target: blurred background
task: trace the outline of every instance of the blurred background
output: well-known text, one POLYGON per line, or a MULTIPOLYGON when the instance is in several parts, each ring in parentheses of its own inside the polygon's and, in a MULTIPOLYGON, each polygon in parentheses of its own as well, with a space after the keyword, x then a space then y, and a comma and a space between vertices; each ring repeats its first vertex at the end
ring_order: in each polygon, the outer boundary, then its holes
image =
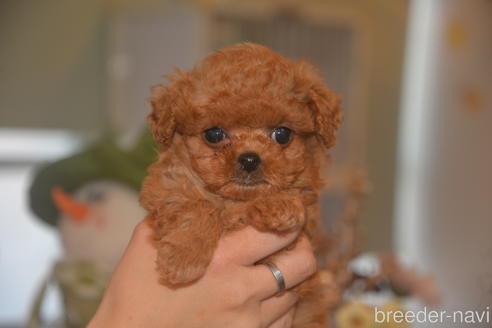
MULTIPOLYGON (((144 0, 140 1, 108 0, 63 1, 3 0, 0 4, 0 327, 25 326, 44 280, 50 280, 53 263, 64 256, 70 225, 45 224, 29 207, 29 189, 40 167, 80 153, 88 154, 88 147, 111 134, 116 148, 127 154, 138 148, 149 107, 150 86, 165 81, 162 76, 177 67, 187 70, 212 51, 238 42, 249 41, 266 45, 290 58, 305 58, 317 66, 331 88, 343 96, 344 122, 333 157, 330 175, 340 190, 348 184, 342 181, 354 171, 364 171, 369 185, 357 218, 361 251, 367 254, 392 252, 407 266, 433 278, 441 297, 440 306, 446 309, 481 310, 492 303, 492 118, 492 0, 286 0, 264 1, 218 0, 172 1, 144 0)), ((45 321, 55 322, 63 313, 62 299, 56 289, 47 288, 40 310, 45 321)), ((138 189, 123 187, 117 202, 136 202, 138 189)), ((329 203, 338 190, 324 197, 324 215, 327 221, 334 215, 329 203)), ((53 193, 58 208, 64 208, 67 197, 53 193)), ((80 198, 84 192, 81 183, 68 190, 80 198)), ((88 186, 90 200, 101 198, 88 186)), ((98 180, 119 180, 102 173, 98 180)), ((67 170, 77 176, 77 168, 67 165, 67 170)), ((112 236, 97 235, 107 242, 112 236)), ((129 212, 140 216, 139 208, 129 212)))

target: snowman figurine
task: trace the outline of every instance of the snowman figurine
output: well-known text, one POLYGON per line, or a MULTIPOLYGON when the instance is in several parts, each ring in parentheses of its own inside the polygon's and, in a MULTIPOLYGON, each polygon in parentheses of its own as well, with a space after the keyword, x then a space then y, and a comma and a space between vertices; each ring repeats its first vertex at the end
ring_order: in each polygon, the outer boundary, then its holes
POLYGON ((138 204, 138 193, 127 186, 115 181, 107 180, 89 182, 82 186, 71 195, 67 193, 60 187, 55 187, 52 192, 53 199, 60 212, 60 217, 58 225, 64 252, 64 259, 71 261, 90 261, 102 270, 111 271, 121 256, 128 242, 134 227, 145 215, 145 211, 138 204))
POLYGON ((91 145, 79 153, 40 168, 35 175, 29 191, 30 206, 35 215, 58 230, 63 250, 61 258, 54 264, 52 273, 47 281, 41 288, 34 302, 27 328, 42 327, 41 308, 47 286, 53 281, 60 289, 63 297, 64 327, 74 328, 85 327, 96 311, 111 273, 122 255, 129 241, 135 225, 145 217, 145 210, 139 206, 138 197, 141 182, 146 175, 146 167, 156 159, 155 145, 149 131, 145 130, 131 150, 122 150, 113 139, 105 139, 91 145))

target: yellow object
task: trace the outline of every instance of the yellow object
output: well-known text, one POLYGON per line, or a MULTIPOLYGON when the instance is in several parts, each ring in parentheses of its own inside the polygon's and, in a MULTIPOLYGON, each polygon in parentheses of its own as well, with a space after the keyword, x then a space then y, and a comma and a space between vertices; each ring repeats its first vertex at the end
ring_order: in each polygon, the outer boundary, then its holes
POLYGON ((465 45, 469 38, 468 32, 461 22, 455 20, 450 22, 447 26, 446 31, 446 40, 449 47, 456 49, 462 48, 465 45))
POLYGON ((380 310, 384 312, 387 316, 385 322, 379 324, 379 327, 390 328, 406 328, 411 325, 401 316, 395 318, 395 313, 401 314, 405 314, 406 310, 398 300, 392 298, 389 302, 382 306, 380 310))
POLYGON ((466 109, 470 112, 475 113, 482 112, 485 108, 485 102, 484 98, 480 92, 475 88, 471 88, 466 90, 465 91, 463 99, 466 106, 466 109))
POLYGON ((374 312, 373 308, 367 305, 357 302, 352 302, 343 305, 335 314, 336 328, 372 328, 376 327, 374 323, 374 312))

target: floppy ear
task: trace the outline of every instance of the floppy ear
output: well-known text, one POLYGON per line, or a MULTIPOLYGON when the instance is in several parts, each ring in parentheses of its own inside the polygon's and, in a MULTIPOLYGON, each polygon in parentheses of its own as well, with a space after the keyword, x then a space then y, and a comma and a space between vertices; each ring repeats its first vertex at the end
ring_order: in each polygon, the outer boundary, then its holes
POLYGON ((334 146, 336 142, 336 133, 341 123, 342 119, 340 104, 341 100, 340 96, 326 87, 321 79, 317 78, 315 82, 308 91, 309 105, 312 110, 316 131, 318 138, 326 148, 330 148, 334 146))
POLYGON ((166 147, 172 140, 176 127, 172 96, 169 91, 169 87, 164 85, 158 85, 152 88, 153 95, 150 101, 152 106, 152 110, 148 117, 149 124, 153 135, 156 141, 166 147))
POLYGON ((340 96, 328 88, 323 80, 317 73, 316 69, 309 63, 301 60, 295 67, 295 82, 293 91, 297 94, 297 98, 301 101, 307 104, 311 111, 316 135, 319 142, 327 148, 330 148, 335 145, 336 137, 336 133, 341 123, 340 96))

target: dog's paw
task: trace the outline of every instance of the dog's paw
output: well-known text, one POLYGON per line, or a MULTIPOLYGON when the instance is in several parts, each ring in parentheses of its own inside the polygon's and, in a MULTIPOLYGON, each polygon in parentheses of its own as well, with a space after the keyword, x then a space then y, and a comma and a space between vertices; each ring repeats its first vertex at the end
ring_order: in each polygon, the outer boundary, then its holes
POLYGON ((175 245, 165 242, 159 244, 157 263, 157 269, 159 273, 160 282, 165 285, 171 287, 177 287, 195 282, 203 276, 210 261, 209 257, 203 255, 200 250, 189 247, 175 245))
POLYGON ((270 231, 285 232, 293 231, 299 228, 304 224, 306 215, 306 209, 300 198, 296 197, 289 197, 282 195, 281 196, 258 199, 248 208, 248 216, 253 226, 260 230, 270 231))

